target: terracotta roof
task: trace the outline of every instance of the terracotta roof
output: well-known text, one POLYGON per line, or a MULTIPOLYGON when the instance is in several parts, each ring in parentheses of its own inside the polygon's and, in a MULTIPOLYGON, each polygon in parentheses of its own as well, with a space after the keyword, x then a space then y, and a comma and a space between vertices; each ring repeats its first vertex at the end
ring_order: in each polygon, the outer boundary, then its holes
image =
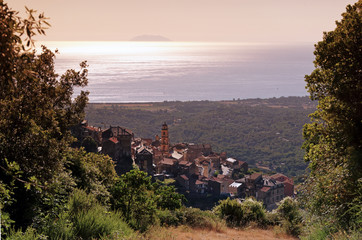
POLYGON ((153 140, 151 139, 146 138, 148 139, 144 138, 143 138, 142 141, 143 142, 147 144, 147 145, 151 145, 153 140))
POLYGON ((92 126, 85 126, 82 128, 85 128, 89 130, 98 132, 99 130, 100 129, 92 126))
POLYGON ((208 180, 212 181, 217 182, 221 184, 222 184, 223 181, 220 179, 218 179, 214 177, 213 177, 208 180))
POLYGON ((182 160, 184 161, 180 161, 179 164, 180 165, 185 165, 186 166, 188 162, 189 161, 182 160))
POLYGON ((282 182, 288 182, 293 183, 293 180, 290 178, 289 178, 283 174, 279 173, 272 175, 271 178, 282 182))
POLYGON ((116 137, 113 137, 109 138, 110 141, 116 144, 117 142, 118 144, 118 139, 116 137))
POLYGON ((196 180, 195 184, 198 185, 202 184, 206 184, 206 183, 199 180, 196 180))
POLYGON ((188 180, 190 179, 185 175, 180 175, 180 177, 187 181, 188 180))
POLYGON ((251 180, 255 180, 263 174, 257 173, 253 173, 250 177, 251 180))
POLYGON ((263 187, 263 189, 262 187, 260 191, 264 192, 268 192, 270 189, 270 187, 263 187))
POLYGON ((173 159, 168 158, 164 158, 161 162, 161 164, 170 165, 174 165, 175 164, 175 160, 173 159))
POLYGON ((245 164, 247 162, 239 160, 239 163, 241 166, 245 164))

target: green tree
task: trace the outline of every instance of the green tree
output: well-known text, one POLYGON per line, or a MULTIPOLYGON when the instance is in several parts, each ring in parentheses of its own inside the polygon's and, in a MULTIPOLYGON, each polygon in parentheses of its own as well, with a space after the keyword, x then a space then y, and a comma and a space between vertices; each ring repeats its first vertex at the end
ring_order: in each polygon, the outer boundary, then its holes
POLYGON ((112 190, 112 197, 111 201, 113 209, 120 210, 128 223, 134 228, 138 230, 146 230, 148 226, 152 224, 155 219, 155 214, 157 206, 154 197, 153 186, 151 181, 151 177, 147 177, 147 173, 139 170, 132 170, 122 175, 112 190))
POLYGON ((40 55, 33 50, 33 37, 37 34, 44 34, 44 26, 49 25, 42 13, 36 18, 36 11, 26 9, 29 17, 25 19, 19 17, 18 13, 8 8, 7 4, 0 0, 0 107, 0 197, 3 201, 1 205, 16 222, 18 226, 25 226, 31 223, 39 205, 42 201, 42 195, 52 192, 59 179, 64 173, 64 165, 63 154, 73 139, 68 128, 84 119, 84 109, 88 99, 88 92, 81 91, 80 95, 73 100, 73 87, 84 87, 87 83, 87 71, 85 62, 80 64, 81 71, 69 70, 59 77, 56 73, 54 67, 55 54, 43 46, 40 55))
POLYGON ((155 195, 155 200, 158 208, 166 210, 173 210, 178 209, 182 207, 182 203, 187 200, 186 199, 182 194, 177 193, 175 188, 174 186, 160 185, 156 184, 155 195))
POLYGON ((145 172, 138 170, 133 170, 122 175, 119 180, 114 186, 111 192, 112 194, 111 202, 114 210, 120 210, 127 221, 134 229, 141 230, 146 230, 148 226, 152 225, 157 217, 156 210, 168 210, 173 211, 182 207, 182 203, 185 199, 183 195, 176 192, 175 188, 172 186, 168 186, 158 182, 152 183, 151 178, 145 172))
POLYGON ((311 115, 312 123, 304 126, 305 150, 305 160, 309 162, 309 167, 312 171, 306 184, 306 189, 308 198, 307 205, 315 214, 326 217, 332 224, 346 229, 354 227, 361 227, 361 219, 362 199, 361 192, 362 170, 361 166, 362 162, 362 1, 360 0, 352 6, 348 5, 341 21, 336 21, 336 27, 334 31, 324 33, 323 41, 315 45, 315 59, 314 63, 316 68, 310 75, 306 76, 307 87, 312 99, 318 101, 317 110, 311 115))
POLYGON ((104 204, 109 200, 110 195, 109 190, 112 188, 116 181, 117 176, 114 165, 113 160, 109 156, 105 155, 92 153, 88 153, 82 149, 74 149, 70 148, 64 153, 65 163, 65 168, 71 172, 72 179, 75 183, 75 188, 83 189, 86 193, 95 195, 98 201, 104 204))
POLYGON ((98 147, 96 142, 92 137, 88 136, 82 141, 82 142, 81 146, 85 148, 84 149, 88 152, 92 152, 94 153, 98 152, 98 147))

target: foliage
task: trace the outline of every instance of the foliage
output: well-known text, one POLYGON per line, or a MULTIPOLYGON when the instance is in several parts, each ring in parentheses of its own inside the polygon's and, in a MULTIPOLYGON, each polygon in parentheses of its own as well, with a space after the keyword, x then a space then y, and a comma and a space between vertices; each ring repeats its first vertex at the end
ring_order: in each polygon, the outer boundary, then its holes
POLYGON ((147 173, 137 170, 132 170, 124 174, 120 177, 119 181, 117 181, 112 190, 112 197, 111 201, 113 209, 118 210, 122 213, 126 221, 135 229, 144 231, 154 222, 155 218, 155 213, 157 206, 154 200, 154 196, 153 187, 151 181, 151 177, 147 177, 147 173))
POLYGON ((76 190, 70 199, 69 206, 69 212, 70 218, 73 224, 75 234, 82 239, 86 239, 99 238, 111 235, 117 233, 123 236, 131 235, 132 231, 127 225, 121 218, 121 215, 115 212, 109 211, 103 206, 99 204, 95 198, 91 195, 87 194, 84 191, 76 190))
POLYGON ((81 144, 82 148, 83 146, 86 152, 91 152, 95 153, 98 152, 98 148, 97 144, 93 138, 89 136, 85 137, 87 138, 84 138, 81 144))
POLYGON ((297 201, 289 197, 285 197, 280 203, 276 211, 278 215, 281 220, 281 224, 285 230, 287 234, 290 234, 294 236, 298 236, 301 232, 302 228, 302 221, 303 219, 297 201))
POLYGON ((23 232, 20 230, 16 231, 13 229, 11 230, 9 236, 6 238, 9 240, 40 240, 45 239, 47 238, 43 235, 39 235, 34 228, 29 228, 31 227, 27 228, 25 232, 23 232))
POLYGON ((115 182, 117 177, 112 159, 108 156, 92 153, 88 153, 81 149, 69 149, 64 153, 65 165, 66 169, 70 170, 70 173, 76 184, 76 188, 84 189, 87 193, 91 193, 97 196, 97 199, 103 203, 106 203, 109 199, 110 195, 109 191, 115 182))
POLYGON ((129 227, 122 219, 120 214, 116 212, 110 211, 104 206, 100 204, 92 194, 88 194, 84 191, 76 188, 70 196, 62 211, 55 217, 51 215, 46 215, 46 224, 37 230, 50 239, 98 239, 102 238, 113 239, 118 239, 115 237, 126 237, 132 235, 133 231, 129 227))
POLYGON ((155 192, 154 190, 155 197, 155 201, 157 205, 158 208, 163 209, 173 210, 181 208, 184 201, 186 201, 184 195, 177 193, 175 187, 171 185, 171 186, 157 184, 155 187, 155 192))
POLYGON ((182 207, 178 212, 178 218, 180 219, 180 223, 184 225, 186 225, 193 228, 204 229, 212 230, 221 232, 225 226, 224 224, 213 212, 209 211, 203 211, 197 208, 190 208, 182 207))
POLYGON ((11 201, 6 202, 4 209, 16 223, 19 227, 29 225, 46 198, 54 188, 58 176, 62 175, 63 167, 62 154, 72 140, 69 130, 70 126, 79 122, 84 116, 84 110, 87 100, 87 92, 82 92, 73 101, 72 96, 74 87, 84 87, 87 83, 87 74, 86 63, 80 63, 81 71, 69 70, 60 77, 54 72, 54 54, 44 46, 39 56, 30 48, 33 42, 33 38, 36 33, 44 34, 43 26, 47 25, 46 19, 42 13, 36 19, 34 10, 27 10, 29 16, 26 20, 19 17, 18 13, 8 8, 6 3, 0 0, 0 30, 1 34, 0 45, 0 113, 0 167, 1 199, 12 197, 11 201), (26 47, 22 40, 25 36, 26 47))
POLYGON ((225 219, 228 224, 232 226, 244 226, 253 222, 258 224, 260 226, 264 226, 266 223, 266 211, 264 208, 262 203, 249 198, 244 201, 240 203, 235 199, 231 200, 229 198, 225 200, 221 200, 217 206, 213 210, 217 215, 223 219, 225 219))
POLYGON ((152 184, 151 177, 144 172, 139 170, 131 170, 131 171, 121 176, 112 189, 112 197, 111 201, 113 209, 118 210, 122 213, 126 221, 135 229, 143 231, 145 230, 157 220, 157 211, 161 217, 168 213, 161 210, 170 210, 172 211, 180 208, 184 199, 184 196, 176 192, 175 187, 161 184, 157 182, 152 184))
POLYGON ((311 116, 313 122, 304 126, 305 150, 305 160, 309 162, 310 175, 305 186, 306 198, 305 203, 312 213, 321 217, 331 225, 345 229, 361 229, 361 214, 362 198, 361 194, 362 164, 362 73, 362 1, 360 0, 352 6, 347 6, 347 11, 342 14, 342 20, 336 23, 336 27, 334 31, 324 33, 323 41, 315 45, 315 59, 314 63, 316 68, 310 75, 306 77, 307 87, 312 100, 318 100, 318 108, 311 116))

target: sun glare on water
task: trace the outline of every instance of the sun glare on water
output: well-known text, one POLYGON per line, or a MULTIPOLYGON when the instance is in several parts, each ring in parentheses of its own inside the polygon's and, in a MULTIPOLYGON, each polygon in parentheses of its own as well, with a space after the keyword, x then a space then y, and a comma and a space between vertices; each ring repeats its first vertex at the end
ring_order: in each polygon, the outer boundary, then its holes
POLYGON ((36 48, 39 53, 42 45, 44 45, 53 51, 57 48, 61 54, 100 55, 132 55, 134 56, 141 55, 145 56, 150 55, 165 55, 174 53, 176 54, 189 51, 189 49, 197 47, 206 50, 210 48, 214 48, 215 46, 246 45, 255 45, 254 43, 234 43, 198 42, 143 42, 111 41, 46 41, 42 42, 36 42, 36 48))
POLYGON ((72 41, 51 41, 47 42, 38 42, 36 45, 38 51, 40 51, 41 45, 45 45, 47 47, 52 50, 58 49, 61 54, 67 54, 98 55, 103 54, 110 55, 158 55, 169 54, 170 52, 175 50, 176 46, 178 50, 182 50, 181 46, 186 48, 191 46, 200 45, 206 45, 202 43, 182 42, 128 42, 94 41, 78 41, 80 42, 72 41))

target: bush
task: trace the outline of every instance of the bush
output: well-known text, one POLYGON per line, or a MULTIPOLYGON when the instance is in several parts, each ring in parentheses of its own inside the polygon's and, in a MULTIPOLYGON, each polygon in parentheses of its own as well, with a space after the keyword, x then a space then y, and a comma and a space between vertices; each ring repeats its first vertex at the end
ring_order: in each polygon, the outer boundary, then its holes
POLYGON ((103 238, 110 239, 132 235, 133 231, 122 219, 121 214, 111 211, 107 211, 106 207, 102 206, 96 199, 95 195, 88 194, 82 190, 76 189, 71 195, 64 211, 61 212, 56 218, 47 216, 46 225, 42 230, 43 233, 51 239, 98 239, 103 238))
POLYGON ((223 231, 224 225, 224 224, 213 212, 209 211, 203 211, 197 208, 189 208, 183 207, 185 208, 181 208, 178 212, 178 218, 180 219, 180 223, 191 227, 194 228, 213 230, 220 232, 223 231))
POLYGON ((159 220, 161 226, 178 226, 181 222, 179 211, 161 210, 157 210, 156 213, 157 217, 159 220))
POLYGON ((34 228, 27 228, 25 232, 24 233, 20 230, 16 231, 15 230, 11 230, 8 237, 6 238, 9 240, 37 240, 46 239, 46 237, 42 235, 39 235, 34 228))
POLYGON ((96 200, 94 196, 87 194, 81 190, 76 190, 71 197, 69 203, 69 207, 70 219, 72 220, 75 233, 76 237, 80 237, 83 239, 88 239, 97 238, 114 235, 115 234, 123 236, 129 236, 133 231, 129 227, 122 219, 120 214, 116 212, 107 212, 104 206, 100 205, 96 200))
MULTIPOLYGON (((64 211, 64 212, 60 213, 58 218, 54 220, 55 219, 47 219, 45 227, 42 230, 43 233, 51 239, 63 240, 73 239, 74 237, 74 232, 73 223, 70 221, 68 212, 64 211)), ((49 218, 49 215, 46 217, 49 218)))
POLYGON ((243 226, 249 224, 253 222, 257 223, 259 226, 263 226, 267 224, 266 212, 264 208, 262 203, 254 200, 250 198, 247 199, 240 204, 236 199, 232 200, 228 199, 220 201, 218 206, 214 207, 214 212, 221 218, 226 220, 227 224, 234 226, 243 226))
POLYGON ((296 201, 289 197, 285 197, 281 202, 276 211, 281 220, 281 224, 284 229, 286 233, 290 234, 294 236, 298 236, 301 232, 302 228, 302 220, 303 220, 297 201, 296 201))

